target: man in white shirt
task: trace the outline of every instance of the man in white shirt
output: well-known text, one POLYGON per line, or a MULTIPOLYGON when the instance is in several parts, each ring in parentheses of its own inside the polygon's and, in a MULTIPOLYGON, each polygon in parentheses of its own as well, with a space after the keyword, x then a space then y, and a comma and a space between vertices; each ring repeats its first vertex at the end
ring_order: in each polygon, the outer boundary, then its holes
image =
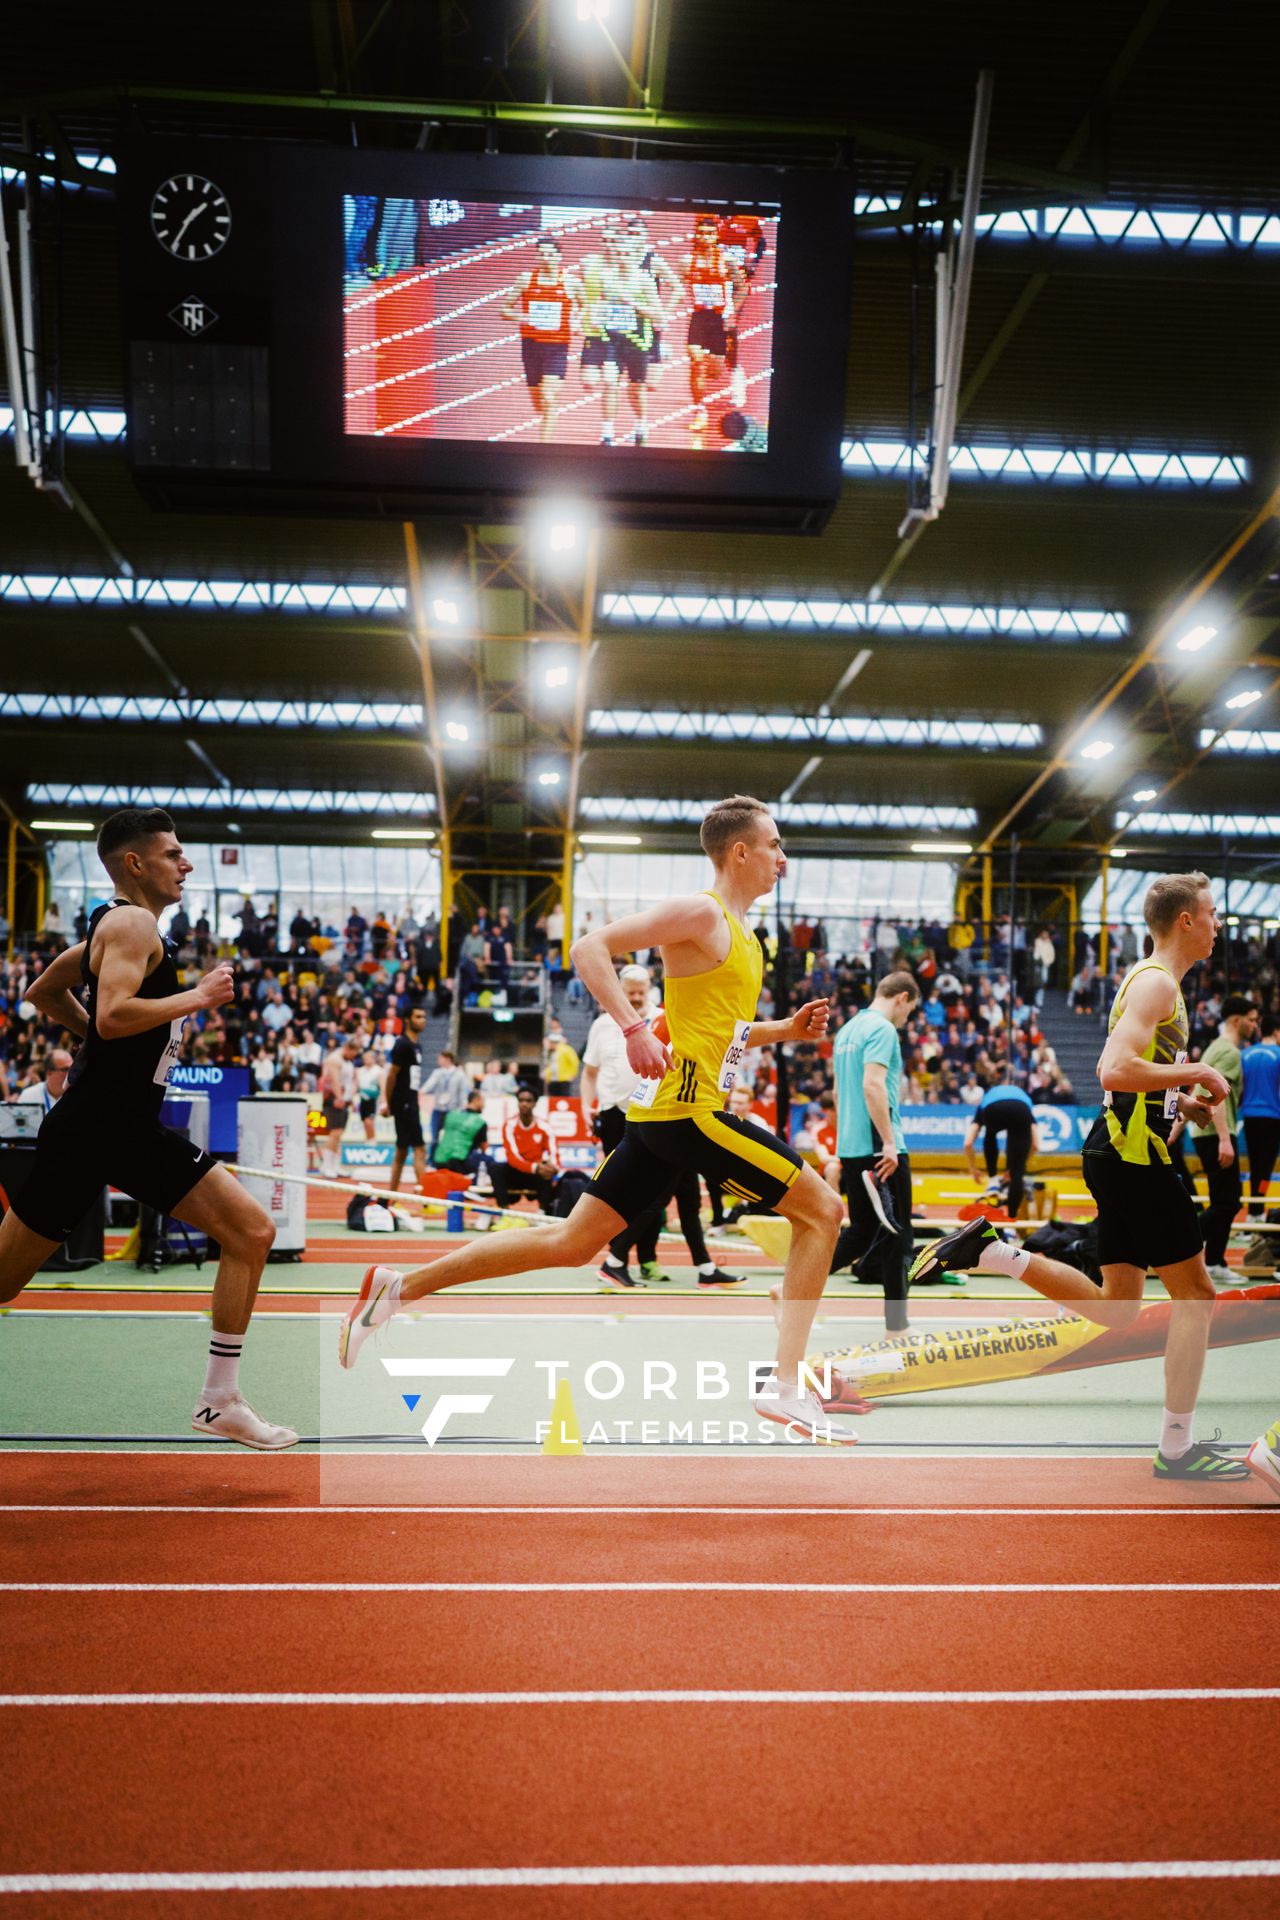
POLYGON ((17 1103, 39 1105, 46 1114, 58 1102, 66 1088, 66 1079, 73 1062, 73 1056, 66 1049, 54 1049, 48 1058, 43 1081, 27 1086, 17 1096, 17 1103))

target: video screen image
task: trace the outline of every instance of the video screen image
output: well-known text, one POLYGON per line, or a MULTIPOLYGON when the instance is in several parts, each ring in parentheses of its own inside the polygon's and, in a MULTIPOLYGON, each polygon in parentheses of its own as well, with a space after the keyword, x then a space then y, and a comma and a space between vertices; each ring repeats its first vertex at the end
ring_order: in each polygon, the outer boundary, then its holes
POLYGON ((537 445, 594 445, 729 455, 767 452, 778 226, 776 211, 684 206, 644 210, 345 196, 344 429, 351 435, 537 445))

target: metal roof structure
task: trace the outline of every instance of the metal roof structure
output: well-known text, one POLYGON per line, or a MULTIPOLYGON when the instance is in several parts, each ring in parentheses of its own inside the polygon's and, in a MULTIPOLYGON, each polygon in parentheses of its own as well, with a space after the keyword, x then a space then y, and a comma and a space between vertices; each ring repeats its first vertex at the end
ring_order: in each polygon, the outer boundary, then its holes
POLYGON ((169 790, 185 829, 269 839, 352 837, 402 804, 478 833, 496 806, 533 866, 557 867, 556 830, 623 819, 655 846, 689 846, 698 802, 746 789, 776 804, 790 840, 831 850, 901 852, 932 819, 978 851, 1018 839, 1029 871, 1089 873, 1122 832, 1155 866, 1206 860, 1225 839, 1250 873, 1280 861, 1272 771, 1280 665, 1274 308, 1280 277, 1280 151, 1272 135, 1277 16, 1228 0, 1208 17, 1192 0, 1081 0, 1063 15, 925 1, 908 12, 804 0, 781 16, 766 0, 614 0, 603 27, 569 0, 285 0, 222 4, 181 58, 144 6, 68 4, 11 21, 0 135, 11 234, 22 180, 46 173, 36 259, 54 313, 66 499, 36 488, 0 438, 0 800, 23 822, 57 804, 36 793, 169 790), (110 155, 126 128, 386 147, 619 152, 848 167, 857 223, 840 504, 821 538, 606 530, 591 593, 568 594, 537 648, 511 649, 523 617, 452 632, 430 613, 432 569, 466 560, 491 595, 522 592, 521 535, 485 528, 464 539, 380 522, 155 513, 141 500, 124 460, 121 307, 110 155), (995 85, 956 430, 955 482, 940 519, 901 538, 921 428, 910 360, 911 311, 942 220, 957 208, 978 72, 986 68, 995 85), (569 662, 559 706, 547 669, 569 662), (1179 646, 1199 624, 1216 630, 1201 647, 1179 646))

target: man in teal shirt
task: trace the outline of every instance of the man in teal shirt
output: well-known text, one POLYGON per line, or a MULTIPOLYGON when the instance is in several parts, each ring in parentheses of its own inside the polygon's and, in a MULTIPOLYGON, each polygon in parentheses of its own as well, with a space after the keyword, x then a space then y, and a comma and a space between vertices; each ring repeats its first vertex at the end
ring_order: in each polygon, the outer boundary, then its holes
POLYGON ((899 1113, 902 1060, 899 1033, 920 998, 913 974, 899 969, 880 980, 872 1003, 838 1031, 834 1051, 838 1151, 850 1225, 841 1233, 833 1260, 832 1272, 859 1260, 859 1280, 884 1289, 886 1330, 899 1331, 907 1327, 906 1276, 912 1255, 910 1168, 899 1113))

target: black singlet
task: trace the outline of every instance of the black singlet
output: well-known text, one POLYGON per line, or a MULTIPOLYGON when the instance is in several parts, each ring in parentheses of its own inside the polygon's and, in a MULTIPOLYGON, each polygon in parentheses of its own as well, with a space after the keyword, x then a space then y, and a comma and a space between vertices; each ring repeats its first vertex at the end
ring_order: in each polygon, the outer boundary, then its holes
MULTIPOLYGON (((68 1078, 67 1094, 107 1102, 118 1108, 159 1114, 170 1073, 177 1062, 187 1015, 137 1034, 111 1040, 101 1037, 97 1024, 98 977, 90 970, 90 954, 95 932, 108 911, 132 903, 117 899, 96 909, 90 919, 81 962, 82 979, 87 991, 88 1028, 68 1078)), ((175 996, 182 991, 174 960, 173 944, 162 937, 162 958, 135 991, 137 999, 154 1000, 175 996)))

